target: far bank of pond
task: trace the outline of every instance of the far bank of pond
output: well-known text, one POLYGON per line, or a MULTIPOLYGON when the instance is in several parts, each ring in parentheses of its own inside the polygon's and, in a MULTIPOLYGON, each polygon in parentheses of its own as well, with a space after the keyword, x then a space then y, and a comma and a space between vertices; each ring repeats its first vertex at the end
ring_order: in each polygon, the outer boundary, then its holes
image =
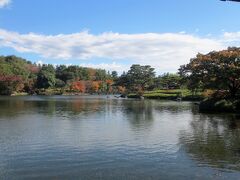
MULTIPOLYGON (((189 90, 187 89, 173 89, 171 90, 161 90, 147 91, 142 94, 142 98, 143 97, 147 99, 151 99, 168 100, 176 100, 191 101, 200 101, 204 99, 204 97, 201 92, 194 94, 189 90)), ((140 96, 136 94, 132 93, 131 93, 126 96, 129 98, 139 98, 140 96)))

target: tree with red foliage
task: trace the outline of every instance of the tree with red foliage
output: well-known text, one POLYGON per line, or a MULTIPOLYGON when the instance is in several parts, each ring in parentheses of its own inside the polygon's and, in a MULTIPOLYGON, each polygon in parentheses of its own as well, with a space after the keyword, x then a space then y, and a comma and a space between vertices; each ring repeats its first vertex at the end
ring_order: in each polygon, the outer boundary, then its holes
POLYGON ((229 93, 231 98, 236 98, 236 96, 240 91, 240 48, 232 47, 226 50, 218 51, 214 51, 207 54, 198 54, 195 58, 191 59, 189 63, 180 67, 179 74, 184 78, 187 83, 188 81, 188 87, 191 89, 204 89, 223 90, 227 90, 229 93))
POLYGON ((77 92, 85 93, 86 91, 86 86, 84 81, 75 81, 74 83, 73 81, 70 87, 71 90, 77 92))
POLYGON ((0 94, 6 95, 10 95, 15 91, 19 92, 23 90, 24 86, 23 80, 20 76, 12 75, 4 75, 0 76, 0 94))
POLYGON ((92 91, 94 92, 98 92, 100 85, 100 81, 93 81, 92 84, 92 91))

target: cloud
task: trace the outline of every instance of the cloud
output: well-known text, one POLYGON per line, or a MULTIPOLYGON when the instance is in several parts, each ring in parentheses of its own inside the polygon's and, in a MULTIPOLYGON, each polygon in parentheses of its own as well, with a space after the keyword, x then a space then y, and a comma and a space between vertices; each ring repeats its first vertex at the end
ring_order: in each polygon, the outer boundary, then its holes
POLYGON ((23 53, 35 53, 45 58, 61 59, 66 60, 79 59, 79 64, 112 69, 125 69, 127 67, 123 61, 129 60, 129 63, 133 63, 148 64, 154 66, 158 72, 173 72, 177 70, 179 66, 188 62, 190 58, 194 57, 198 52, 202 53, 206 53, 210 51, 223 49, 230 45, 235 44, 240 38, 240 33, 235 34, 231 33, 225 33, 217 39, 210 37, 198 37, 198 36, 185 33, 161 33, 123 34, 108 32, 96 35, 90 33, 86 31, 70 34, 46 35, 33 33, 23 34, 0 29, 0 46, 12 48, 17 51, 23 53), (91 63, 90 61, 95 58, 104 58, 112 61, 115 63, 109 64, 101 63, 97 65, 91 63))
POLYGON ((130 65, 125 65, 114 62, 112 63, 102 63, 98 64, 88 63, 83 63, 79 64, 80 66, 94 68, 101 69, 105 69, 107 71, 111 71, 109 72, 116 71, 120 74, 124 73, 123 72, 123 71, 127 71, 130 67, 130 65))
POLYGON ((0 8, 1 8, 5 7, 11 3, 11 0, 0 0, 0 8))
POLYGON ((40 60, 35 63, 38 65, 43 65, 44 64, 42 60, 40 60))
POLYGON ((240 38, 240 32, 225 32, 224 35, 224 40, 227 42, 238 42, 239 44, 240 38))

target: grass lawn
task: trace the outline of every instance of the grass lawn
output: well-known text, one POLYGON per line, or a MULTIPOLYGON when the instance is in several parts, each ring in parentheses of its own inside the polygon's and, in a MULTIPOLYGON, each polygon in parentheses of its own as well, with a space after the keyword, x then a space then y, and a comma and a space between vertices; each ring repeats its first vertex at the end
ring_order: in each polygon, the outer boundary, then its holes
MULTIPOLYGON (((143 98, 144 97, 148 99, 165 99, 174 100, 178 98, 179 97, 183 99, 184 100, 197 100, 202 99, 202 95, 203 94, 199 93, 195 95, 192 95, 191 91, 187 89, 176 89, 172 90, 161 90, 147 91, 143 94, 143 98)), ((135 98, 138 96, 135 94, 129 94, 128 97, 131 98, 135 98)))

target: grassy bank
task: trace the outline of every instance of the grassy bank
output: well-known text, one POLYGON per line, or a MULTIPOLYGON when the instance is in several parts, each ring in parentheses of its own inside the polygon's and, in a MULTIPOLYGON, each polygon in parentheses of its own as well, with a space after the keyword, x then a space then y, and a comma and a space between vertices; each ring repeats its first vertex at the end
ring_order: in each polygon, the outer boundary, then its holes
MULTIPOLYGON (((177 98, 181 98, 183 100, 190 101, 194 101, 194 100, 198 101, 203 99, 203 95, 200 93, 193 95, 192 94, 190 90, 184 89, 176 89, 174 90, 162 90, 146 91, 143 95, 144 98, 149 99, 154 99, 171 100, 176 100, 177 98)), ((136 94, 130 94, 129 93, 128 98, 138 98, 140 97, 136 94)))
POLYGON ((28 94, 29 93, 19 92, 15 92, 10 95, 12 96, 27 96, 28 94))

